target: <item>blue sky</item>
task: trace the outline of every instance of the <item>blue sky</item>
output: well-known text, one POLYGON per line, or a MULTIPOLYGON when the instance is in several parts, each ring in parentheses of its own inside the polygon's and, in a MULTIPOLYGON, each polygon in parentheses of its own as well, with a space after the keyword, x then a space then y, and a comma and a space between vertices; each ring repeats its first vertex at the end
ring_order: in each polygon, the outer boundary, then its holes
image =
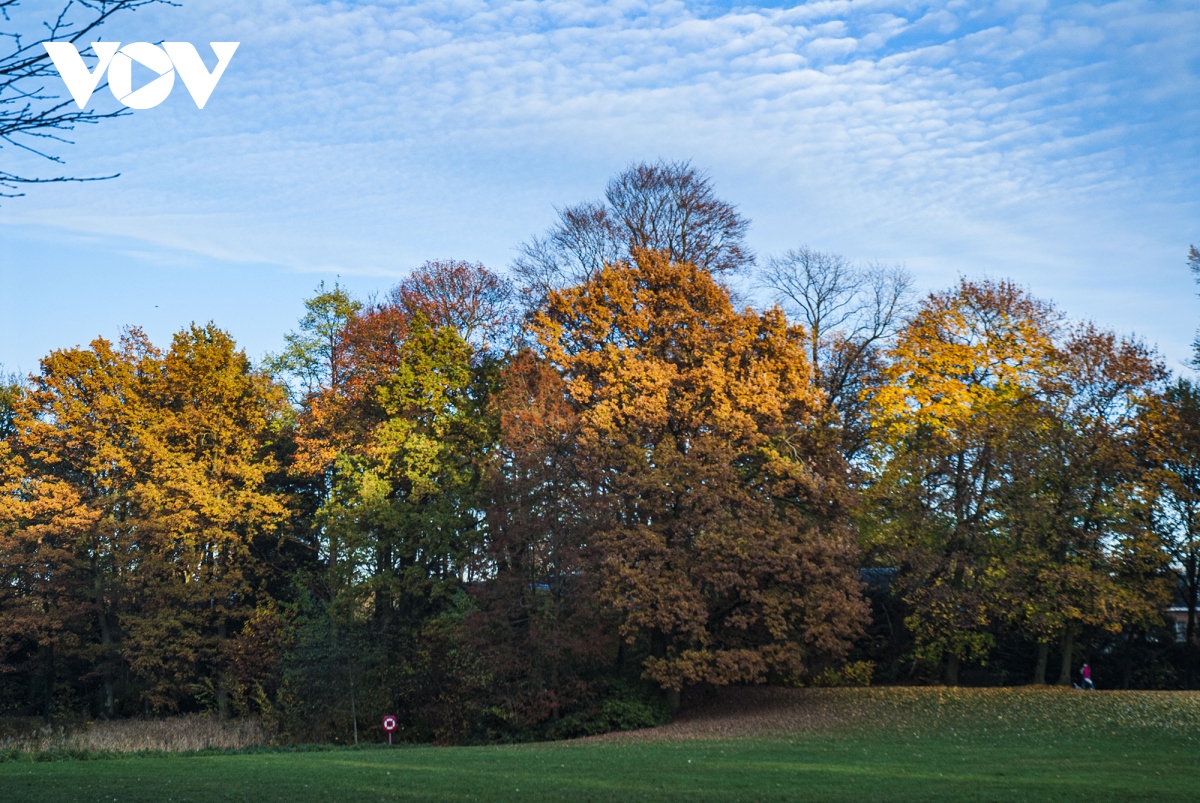
MULTIPOLYGON (((1188 356, 1200 309, 1185 263, 1187 246, 1200 241, 1200 6, 1193 2, 919 2, 915 0, 750 4, 573 0, 332 3, 273 0, 184 0, 181 8, 146 9, 111 23, 104 38, 125 42, 171 40, 203 42, 234 40, 242 44, 203 112, 179 85, 164 105, 74 133, 77 144, 58 150, 76 175, 123 174, 109 183, 41 186, 0 205, 0 365, 29 372, 44 353, 139 324, 159 343, 188 322, 213 320, 231 331, 254 357, 278 347, 317 282, 339 280, 361 295, 382 291, 425 259, 460 258, 505 269, 517 245, 552 222, 555 207, 600 196, 607 178, 635 159, 689 159, 710 173, 719 192, 753 221, 750 242, 761 256, 803 244, 863 260, 907 264, 922 291, 943 288, 960 277, 1011 277, 1069 312, 1157 344, 1173 368, 1188 356)), ((9 146, 0 157, 13 173, 47 168, 9 146)), ((56 2, 25 0, 16 22, 44 17, 56 2)))

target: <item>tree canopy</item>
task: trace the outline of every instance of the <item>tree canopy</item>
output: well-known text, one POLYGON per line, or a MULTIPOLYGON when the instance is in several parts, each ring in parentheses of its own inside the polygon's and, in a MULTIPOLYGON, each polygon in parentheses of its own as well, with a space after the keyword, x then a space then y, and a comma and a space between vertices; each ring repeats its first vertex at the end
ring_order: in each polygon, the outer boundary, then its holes
POLYGON ((445 259, 423 263, 384 295, 358 300, 340 285, 319 285, 277 353, 256 366, 216 324, 189 325, 157 347, 141 330, 49 353, 31 376, 0 379, 0 711, 43 717, 114 717, 201 711, 259 717, 282 740, 378 739, 378 716, 397 714, 402 739, 443 743, 573 736, 655 724, 714 686, 756 684, 1072 682, 1082 659, 1110 686, 1190 687, 1196 680, 1200 575, 1200 393, 1140 341, 1076 320, 1011 281, 967 279, 913 302, 907 274, 803 248, 768 259, 754 278, 743 219, 690 164, 636 164, 610 182, 605 204, 562 214, 591 216, 576 242, 563 233, 538 270, 507 278, 478 263, 445 259), (730 288, 737 273, 772 292, 778 305, 750 305, 730 288))

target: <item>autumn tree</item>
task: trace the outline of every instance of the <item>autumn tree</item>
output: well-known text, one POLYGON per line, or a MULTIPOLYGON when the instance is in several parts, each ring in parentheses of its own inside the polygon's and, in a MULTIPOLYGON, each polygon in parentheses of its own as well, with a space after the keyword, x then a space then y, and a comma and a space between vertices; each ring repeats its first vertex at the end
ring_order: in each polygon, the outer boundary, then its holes
POLYGON ((1143 513, 1138 487, 1141 471, 1138 461, 1139 412, 1165 372, 1153 354, 1141 344, 1085 324, 1071 328, 1059 346, 1053 373, 1043 377, 1037 410, 1026 429, 1012 433, 1008 447, 1009 477, 999 509, 1008 546, 1000 552, 1005 576, 1002 604, 1007 604, 1018 626, 1040 646, 1033 682, 1044 683, 1049 643, 1056 640, 1062 649, 1058 684, 1070 684, 1074 643, 1086 626, 1119 633, 1124 627, 1149 626, 1165 604, 1161 565, 1154 565, 1159 550, 1143 513))
POLYGON ((735 310, 729 291, 701 267, 672 260, 667 252, 633 250, 633 261, 604 266, 582 285, 551 293, 547 307, 533 316, 531 326, 545 357, 561 374, 580 418, 578 442, 590 468, 591 493, 604 504, 592 538, 602 554, 600 599, 620 616, 619 634, 628 641, 646 637, 652 650, 645 664, 646 676, 676 695, 683 686, 698 683, 761 683, 771 678, 796 680, 822 662, 844 656, 865 615, 854 566, 855 551, 843 508, 844 496, 834 457, 820 453, 808 436, 819 402, 804 351, 803 334, 778 311, 735 310))
POLYGON ((131 622, 125 651, 132 668, 148 684, 147 698, 155 708, 173 709, 197 687, 207 688, 220 715, 229 715, 228 687, 223 677, 226 651, 235 628, 253 616, 257 587, 267 569, 262 563, 262 544, 273 538, 285 513, 283 501, 270 485, 269 476, 278 470, 271 446, 287 416, 285 392, 265 374, 257 371, 228 334, 212 325, 192 326, 176 335, 147 394, 157 413, 144 441, 151 465, 136 494, 148 540, 137 576, 137 596, 145 615, 131 622))
MULTIPOLYGON (((337 484, 348 477, 361 477, 362 460, 375 461, 382 455, 370 446, 385 428, 402 426, 391 419, 418 411, 393 393, 402 375, 411 383, 428 382, 425 392, 434 393, 437 386, 445 394, 435 403, 441 413, 426 411, 423 415, 436 417, 438 428, 446 422, 438 414, 454 415, 458 433, 487 400, 471 395, 484 388, 483 376, 494 374, 495 367, 478 359, 478 351, 466 339, 478 332, 495 331, 506 315, 506 283, 481 266, 458 262, 430 263, 396 287, 385 302, 364 306, 343 304, 344 315, 328 350, 338 355, 339 380, 315 389, 304 398, 297 439, 300 446, 296 469, 325 477, 322 502, 327 513, 339 507, 332 497, 347 490, 337 484), (416 372, 430 371, 429 377, 418 377, 416 372), (422 358, 431 361, 420 366, 415 363, 422 358)), ((327 530, 323 553, 328 566, 337 566, 340 552, 335 535, 342 519, 320 513, 317 526, 327 530)))
POLYGON ((210 325, 182 331, 163 355, 138 330, 130 330, 117 347, 100 338, 89 346, 49 354, 14 405, 0 504, 0 558, 10 594, 3 602, 4 665, 37 673, 47 716, 54 710, 61 668, 70 665, 70 686, 86 694, 99 686, 98 710, 105 715, 148 707, 170 710, 198 703, 211 691, 211 705, 228 714, 223 668, 231 637, 266 599, 260 591, 271 570, 263 560, 284 508, 268 477, 278 469, 271 447, 287 418, 283 391, 253 367, 225 333, 210 325))
POLYGON ((494 707, 502 713, 502 724, 518 732, 561 717, 565 711, 590 701, 598 692, 593 679, 616 660, 618 673, 624 662, 611 618, 596 599, 600 553, 588 538, 597 504, 583 478, 586 471, 578 446, 579 418, 564 381, 554 366, 531 351, 522 351, 505 367, 492 405, 499 424, 499 439, 484 483, 486 519, 482 545, 476 554, 475 576, 484 579, 471 587, 477 610, 472 619, 472 647, 479 651, 490 675, 494 707))
POLYGON ((1150 400, 1142 419, 1143 437, 1147 445, 1148 473, 1146 479, 1153 503, 1153 525, 1161 539, 1175 571, 1187 614, 1185 640, 1191 653, 1188 658, 1189 687, 1193 679, 1196 643, 1200 638, 1197 628, 1197 607, 1200 596, 1200 390, 1191 380, 1179 379, 1159 396, 1150 400))
POLYGON ((710 179, 688 162, 635 163, 609 181, 603 201, 587 202, 558 210, 558 221, 541 237, 536 237, 520 247, 520 255, 513 266, 532 307, 541 303, 550 289, 567 287, 587 280, 607 265, 629 258, 635 249, 662 250, 672 260, 694 264, 715 274, 733 272, 753 262, 753 255, 744 238, 750 223, 732 205, 716 196, 710 179))
POLYGON ((455 329, 464 340, 486 349, 504 337, 513 322, 513 316, 509 306, 512 290, 510 283, 481 264, 455 260, 440 260, 425 263, 398 284, 388 295, 392 305, 412 318, 420 314, 434 327, 449 326, 455 329))
POLYGON ((57 351, 42 360, 41 369, 21 395, 9 395, 8 437, 0 447, 9 453, 0 463, 4 474, 0 497, 0 590, 0 654, 7 669, 30 673, 30 683, 39 687, 43 714, 48 718, 54 713, 62 668, 68 664, 102 686, 101 712, 111 717, 115 712, 114 688, 121 675, 120 651, 123 617, 133 609, 128 587, 142 542, 135 498, 147 460, 139 445, 147 424, 148 410, 143 400, 145 384, 155 380, 157 353, 135 329, 117 347, 99 338, 88 347, 57 351))
POLYGON ((961 660, 985 660, 995 640, 991 631, 1004 568, 996 560, 1001 493, 1012 477, 1006 470, 1005 450, 1035 413, 1040 385, 1054 372, 1057 355, 1054 344, 1059 315, 1009 282, 962 282, 955 290, 929 295, 889 352, 884 384, 874 396, 875 444, 878 473, 870 494, 872 504, 865 525, 869 542, 902 568, 901 586, 910 610, 906 623, 918 646, 918 654, 944 664, 947 683, 956 684, 961 660))
POLYGON ((1009 283, 963 281, 955 292, 931 295, 899 336, 884 376, 890 381, 876 393, 876 454, 880 463, 866 527, 886 555, 903 566, 902 586, 910 611, 906 622, 925 658, 945 658, 947 683, 955 683, 961 659, 986 660, 1001 628, 1012 627, 1039 646, 1033 682, 1044 683, 1051 643, 1060 644, 1062 660, 1058 683, 1070 683, 1075 642, 1086 627, 1112 632, 1151 625, 1164 603, 1160 551, 1149 528, 1139 487, 1138 436, 1140 410, 1165 372, 1152 352, 1139 343, 1086 324, 1065 329, 1056 310, 1009 283))
MULTIPOLYGON (((487 410, 497 368, 463 337, 497 324, 484 316, 487 288, 502 288, 502 283, 467 266, 464 282, 451 286, 438 285, 439 267, 428 268, 419 281, 400 285, 385 302, 362 307, 337 335, 344 377, 335 385, 307 395, 298 421, 296 470, 322 477, 320 503, 313 516, 323 570, 306 585, 322 604, 310 620, 325 623, 303 629, 309 636, 302 649, 339 656, 353 639, 368 638, 375 648, 360 671, 373 674, 380 695, 368 705, 391 706, 399 697, 405 701, 405 727, 421 729, 439 718, 420 716, 421 705, 439 694, 423 684, 446 668, 429 648, 446 642, 438 618, 452 609, 479 536, 482 514, 477 500, 487 450, 495 440, 493 418, 487 410)), ((340 683, 349 707, 359 710, 352 685, 365 682, 349 671, 340 683)), ((293 673, 293 688, 311 688, 331 681, 312 673, 293 673)), ((347 722, 354 729, 356 713, 347 722)))

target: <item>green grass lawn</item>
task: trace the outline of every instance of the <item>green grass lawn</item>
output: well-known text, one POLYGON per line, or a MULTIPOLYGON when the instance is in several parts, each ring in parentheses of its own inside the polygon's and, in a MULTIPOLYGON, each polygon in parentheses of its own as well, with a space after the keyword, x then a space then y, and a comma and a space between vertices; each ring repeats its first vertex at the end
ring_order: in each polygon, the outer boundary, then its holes
POLYGON ((852 701, 856 714, 798 732, 720 739, 655 739, 586 741, 513 746, 441 748, 406 747, 318 752, 146 756, 90 761, 35 762, 23 760, 0 764, 0 802, 33 801, 129 801, 526 800, 615 801, 659 800, 984 801, 1033 800, 1200 800, 1200 734, 1196 728, 1200 695, 1121 698, 1120 693, 1090 695, 946 692, 894 693, 880 689, 860 692, 838 691, 839 706, 852 701))

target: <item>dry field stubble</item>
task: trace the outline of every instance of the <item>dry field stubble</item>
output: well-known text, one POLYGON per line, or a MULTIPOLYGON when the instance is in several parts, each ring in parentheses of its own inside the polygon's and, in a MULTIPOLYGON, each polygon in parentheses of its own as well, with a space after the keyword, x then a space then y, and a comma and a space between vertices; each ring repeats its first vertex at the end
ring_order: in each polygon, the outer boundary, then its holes
POLYGON ((26 723, 12 723, 6 728, 0 728, 0 752, 16 749, 25 752, 40 752, 56 750, 102 752, 132 752, 151 751, 178 752, 211 749, 234 749, 265 745, 270 740, 258 719, 222 721, 213 717, 197 715, 184 715, 161 719, 139 719, 84 723, 79 725, 52 727, 31 727, 26 723))

